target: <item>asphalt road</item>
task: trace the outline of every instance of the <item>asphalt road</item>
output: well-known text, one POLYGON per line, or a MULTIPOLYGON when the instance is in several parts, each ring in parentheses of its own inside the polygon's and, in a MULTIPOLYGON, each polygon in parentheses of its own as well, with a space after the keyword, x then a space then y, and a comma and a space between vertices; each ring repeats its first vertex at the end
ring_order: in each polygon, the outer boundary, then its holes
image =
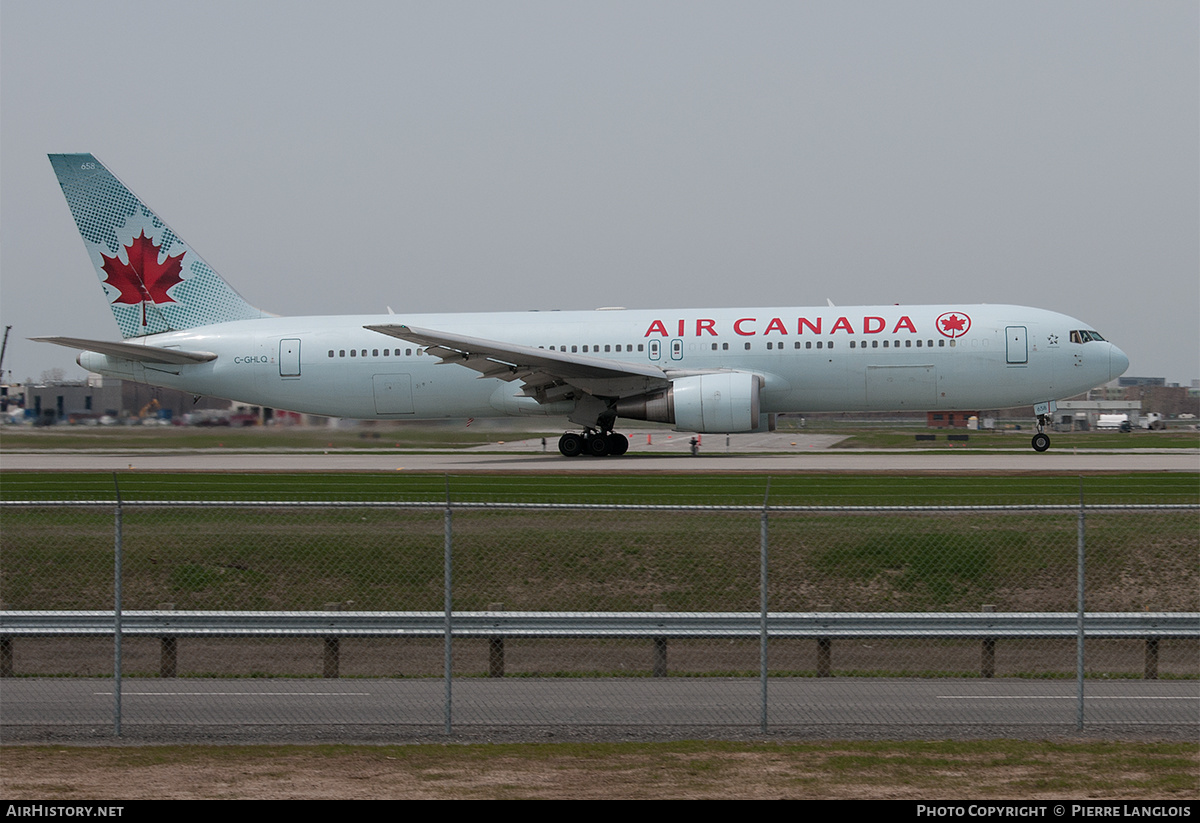
MULTIPOLYGON (((139 679, 123 681, 123 724, 288 726, 395 725, 443 725, 445 686, 440 679, 257 680, 188 678, 177 680, 139 679)), ((760 681, 752 678, 610 678, 598 679, 466 678, 453 681, 452 722, 460 725, 591 726, 759 725, 761 700, 760 681)), ((1074 681, 1013 679, 777 678, 768 681, 768 726, 883 724, 912 726, 927 725, 1074 727, 1078 705, 1074 681)), ((1195 681, 1122 681, 1087 681, 1084 708, 1085 725, 1172 726, 1196 730, 1200 717, 1200 685, 1195 681)), ((3 726, 110 725, 114 716, 112 679, 20 679, 3 681, 3 726)))

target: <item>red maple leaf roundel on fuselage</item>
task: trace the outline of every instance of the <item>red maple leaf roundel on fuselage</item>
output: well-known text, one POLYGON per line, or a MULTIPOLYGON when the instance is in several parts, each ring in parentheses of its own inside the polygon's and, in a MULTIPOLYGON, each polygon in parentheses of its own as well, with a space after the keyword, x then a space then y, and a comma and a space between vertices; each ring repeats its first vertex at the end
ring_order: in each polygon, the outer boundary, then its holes
POLYGON ((185 253, 159 261, 160 246, 154 244, 153 240, 145 235, 144 231, 125 247, 128 263, 123 262, 117 257, 102 256, 104 260, 103 269, 107 276, 104 282, 119 289, 120 294, 111 302, 134 305, 147 302, 158 304, 175 302, 167 293, 170 288, 181 282, 181 261, 185 253))
POLYGON ((964 336, 970 328, 971 322, 969 316, 961 312, 947 312, 938 317, 935 324, 936 328, 942 335, 953 339, 964 336))

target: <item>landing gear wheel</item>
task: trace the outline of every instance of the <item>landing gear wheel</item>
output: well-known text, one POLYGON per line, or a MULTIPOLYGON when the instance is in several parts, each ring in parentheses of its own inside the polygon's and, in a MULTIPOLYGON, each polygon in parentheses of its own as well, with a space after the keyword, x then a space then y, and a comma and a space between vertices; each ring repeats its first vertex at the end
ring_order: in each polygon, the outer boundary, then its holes
POLYGON ((625 454, 628 450, 629 446, 629 442, 626 436, 616 433, 611 433, 606 436, 608 441, 608 454, 615 456, 620 456, 625 454))
POLYGON ((586 440, 588 452, 593 456, 601 457, 610 453, 609 442, 606 436, 600 433, 594 433, 586 440))
POLYGON ((558 445, 560 453, 567 457, 574 457, 578 456, 583 452, 584 444, 584 440, 580 435, 573 433, 567 433, 561 436, 558 445))
POLYGON ((1032 437, 1032 448, 1039 453, 1047 451, 1050 446, 1050 438, 1046 433, 1039 432, 1032 437))

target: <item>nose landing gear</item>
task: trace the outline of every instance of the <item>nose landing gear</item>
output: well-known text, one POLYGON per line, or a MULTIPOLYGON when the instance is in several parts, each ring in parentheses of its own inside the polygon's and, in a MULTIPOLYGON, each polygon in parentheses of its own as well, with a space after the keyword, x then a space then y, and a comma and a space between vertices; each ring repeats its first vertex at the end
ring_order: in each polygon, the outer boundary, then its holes
POLYGON ((1035 451, 1040 453, 1048 450, 1050 446, 1050 439, 1049 435, 1045 433, 1046 426, 1050 419, 1049 415, 1040 413, 1037 417, 1037 432, 1033 437, 1031 443, 1032 447, 1035 451))

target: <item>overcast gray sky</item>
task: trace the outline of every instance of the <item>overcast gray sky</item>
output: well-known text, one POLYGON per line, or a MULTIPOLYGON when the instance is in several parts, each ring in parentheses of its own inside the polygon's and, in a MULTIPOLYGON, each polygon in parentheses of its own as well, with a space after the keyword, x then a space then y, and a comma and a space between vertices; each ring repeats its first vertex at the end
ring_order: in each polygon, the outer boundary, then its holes
POLYGON ((72 2, 0 1, 0 323, 14 326, 4 366, 17 380, 56 367, 82 378, 70 351, 24 340, 49 333, 118 340, 118 334, 45 154, 93 151, 253 304, 279 314, 570 309, 622 304, 631 308, 902 303, 1019 303, 1065 312, 1083 320, 1130 353, 1132 373, 1186 383, 1200 375, 1200 9, 1195 2, 555 2, 72 2))

